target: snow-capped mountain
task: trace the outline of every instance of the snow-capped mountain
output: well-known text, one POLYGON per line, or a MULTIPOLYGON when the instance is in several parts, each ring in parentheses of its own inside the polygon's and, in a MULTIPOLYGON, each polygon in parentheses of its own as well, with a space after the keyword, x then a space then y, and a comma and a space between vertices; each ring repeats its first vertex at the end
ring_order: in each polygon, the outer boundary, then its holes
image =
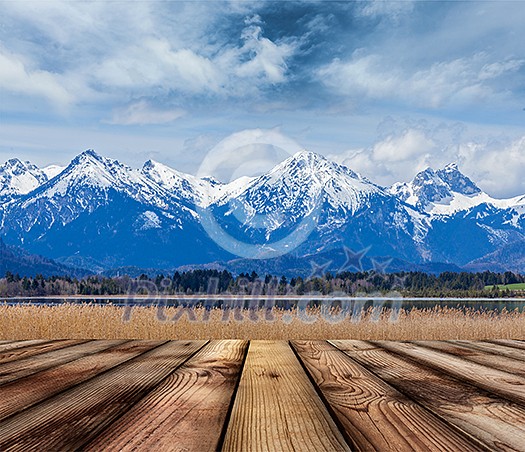
POLYGON ((491 198, 484 193, 467 177, 460 172, 456 164, 453 163, 446 166, 444 169, 436 171, 429 168, 417 174, 411 182, 407 183, 398 183, 393 185, 389 191, 394 194, 410 205, 412 205, 428 213, 452 214, 457 211, 472 207, 491 198))
POLYGON ((40 169, 30 163, 12 159, 0 167, 0 230, 6 242, 69 264, 100 269, 126 265, 162 268, 232 259, 231 249, 219 246, 202 223, 203 215, 212 217, 233 241, 269 245, 290 236, 309 218, 314 220, 312 228, 293 252, 295 257, 341 252, 343 246, 356 250, 371 247, 372 256, 388 256, 415 263, 440 262, 463 265, 496 251, 502 247, 525 239, 525 196, 504 200, 494 199, 480 189, 453 164, 439 170, 427 169, 417 174, 411 182, 384 188, 347 168, 312 152, 302 151, 285 160, 267 173, 255 178, 241 178, 226 185, 211 178, 200 178, 177 171, 161 163, 150 160, 137 170, 88 150, 78 156, 65 168, 55 167, 40 169))
MULTIPOLYGON (((206 236, 199 223, 193 202, 195 195, 193 185, 183 184, 179 189, 153 177, 148 170, 153 166, 151 162, 141 170, 133 169, 115 160, 101 156, 89 149, 76 157, 59 175, 37 187, 30 193, 13 200, 2 208, 0 227, 6 241, 37 253, 67 262, 71 260, 82 265, 85 260, 98 261, 103 266, 125 265, 129 261, 138 264, 143 260, 151 259, 162 265, 170 266, 175 262, 183 263, 184 256, 189 255, 201 261, 208 259, 209 252, 217 252, 217 246, 206 236), (195 241, 203 246, 195 248, 195 241)), ((181 174, 181 178, 194 182, 192 177, 181 174)))
POLYGON ((397 183, 390 187, 390 192, 398 197, 408 204, 432 215, 453 215, 458 212, 468 210, 483 204, 490 205, 502 209, 520 208, 525 202, 525 196, 520 196, 508 199, 496 199, 484 192, 470 179, 460 172, 456 163, 452 163, 437 171, 429 168, 417 174, 410 183, 397 183))
POLYGON ((49 165, 40 169, 46 175, 49 180, 55 177, 63 171, 66 167, 58 165, 49 165))
POLYGON ((525 210, 523 206, 523 197, 507 199, 496 199, 484 192, 471 180, 459 171, 457 165, 453 163, 440 170, 427 169, 417 174, 411 182, 395 184, 390 188, 390 192, 427 215, 428 227, 423 240, 427 245, 429 259, 455 263, 463 265, 498 248, 522 239, 525 232, 525 210))
POLYGON ((156 161, 148 160, 143 166, 141 173, 149 179, 168 191, 177 193, 180 198, 192 204, 200 205, 204 199, 206 194, 210 189, 212 183, 187 174, 182 173, 156 161))
POLYGON ((383 188, 375 184, 344 166, 334 163, 315 153, 303 151, 290 157, 269 172, 250 181, 233 196, 229 195, 220 198, 212 206, 216 217, 222 219, 222 225, 233 237, 255 243, 273 243, 291 235, 293 231, 304 223, 305 218, 314 217, 315 226, 307 242, 301 245, 299 252, 314 252, 339 247, 343 244, 361 249, 371 242, 377 243, 377 252, 393 253, 392 244, 399 246, 406 245, 406 254, 412 257, 418 254, 415 250, 419 245, 413 238, 421 224, 416 211, 402 202, 383 188))
MULTIPOLYGON (((301 215, 313 209, 315 205, 321 198, 334 209, 342 208, 351 215, 361 208, 371 196, 381 194, 386 195, 383 189, 345 167, 332 162, 317 154, 305 151, 301 151, 287 159, 266 174, 252 180, 235 197, 249 209, 258 213, 273 212, 277 209, 292 211, 296 214, 301 215)), ((223 203, 227 197, 218 200, 223 203)))
POLYGON ((24 195, 32 191, 47 181, 49 177, 45 172, 29 162, 23 162, 18 159, 14 158, 9 160, 4 164, 0 166, 0 204, 7 202, 21 195, 24 195))
POLYGON ((243 177, 228 184, 224 184, 211 177, 201 178, 180 172, 154 160, 148 160, 143 166, 141 172, 148 178, 180 199, 185 201, 191 205, 198 206, 204 208, 215 202, 220 198, 228 198, 236 193, 253 178, 243 177))
POLYGON ((4 234, 15 233, 22 243, 30 236, 45 234, 55 223, 65 225, 73 221, 84 213, 91 213, 101 206, 107 204, 111 192, 123 193, 133 199, 144 204, 151 204, 163 207, 167 207, 166 197, 157 188, 152 181, 144 176, 138 171, 132 169, 113 160, 100 156, 93 151, 89 150, 77 156, 59 176, 49 180, 44 174, 42 182, 31 191, 29 196, 23 196, 12 202, 6 210, 11 214, 3 222, 4 234), (14 221, 8 222, 11 217, 14 221))

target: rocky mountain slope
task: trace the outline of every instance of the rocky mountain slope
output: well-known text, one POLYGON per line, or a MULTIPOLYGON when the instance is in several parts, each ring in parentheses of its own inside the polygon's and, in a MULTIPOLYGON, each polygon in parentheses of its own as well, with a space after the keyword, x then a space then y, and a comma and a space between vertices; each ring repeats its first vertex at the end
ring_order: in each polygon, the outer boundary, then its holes
MULTIPOLYGON (((230 261, 239 257, 246 259, 271 259, 287 255, 283 262, 320 255, 327 258, 340 256, 345 247, 354 250, 369 249, 368 256, 391 257, 410 266, 443 263, 453 266, 464 266, 476 261, 476 268, 506 267, 508 254, 497 251, 525 240, 525 196, 502 200, 491 198, 453 164, 439 170, 425 169, 410 182, 383 188, 349 169, 312 152, 302 151, 290 157, 265 174, 254 178, 243 178, 226 185, 211 178, 199 179, 150 160, 140 169, 134 169, 89 150, 77 156, 66 168, 40 169, 30 163, 12 159, 0 167, 0 232, 5 242, 62 262, 98 271, 125 266, 160 268, 230 261)), ((525 255, 518 244, 518 255, 525 255)))

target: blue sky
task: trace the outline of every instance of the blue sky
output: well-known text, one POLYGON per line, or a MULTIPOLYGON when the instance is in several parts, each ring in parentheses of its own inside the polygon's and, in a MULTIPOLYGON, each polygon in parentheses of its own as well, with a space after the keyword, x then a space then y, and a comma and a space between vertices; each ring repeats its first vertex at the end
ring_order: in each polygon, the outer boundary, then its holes
POLYGON ((228 141, 280 143, 292 149, 305 148, 324 154, 384 185, 411 178, 418 170, 457 161, 461 169, 495 197, 525 194, 525 11, 524 1, 370 1, 345 2, 329 1, 238 1, 223 2, 141 1, 120 2, 0 1, 0 161, 16 156, 40 164, 64 164, 87 147, 136 167, 150 157, 187 172, 197 172, 201 161, 219 143, 228 141))

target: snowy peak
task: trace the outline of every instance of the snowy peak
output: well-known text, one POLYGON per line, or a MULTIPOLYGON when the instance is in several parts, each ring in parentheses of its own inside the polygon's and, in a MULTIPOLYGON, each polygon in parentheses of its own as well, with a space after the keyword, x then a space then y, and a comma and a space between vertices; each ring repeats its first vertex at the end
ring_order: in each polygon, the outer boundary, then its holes
POLYGON ((83 152, 73 159, 70 164, 66 167, 65 172, 70 173, 75 171, 80 172, 84 172, 91 176, 96 177, 102 173, 106 173, 110 175, 113 180, 116 176, 124 176, 128 173, 134 171, 133 169, 123 164, 116 160, 101 156, 91 149, 83 152))
POLYGON ((212 177, 199 178, 192 175, 180 172, 154 160, 148 160, 143 166, 141 173, 150 180, 166 190, 172 195, 189 203, 201 207, 206 207, 215 202, 221 198, 228 200, 243 190, 254 178, 248 177, 242 177, 227 184, 222 183, 212 177))
POLYGON ((525 238, 525 196, 498 201, 484 193, 452 163, 437 171, 429 168, 417 174, 411 182, 395 185, 388 191, 349 169, 313 152, 300 151, 261 176, 240 178, 227 184, 182 173, 152 160, 146 162, 141 169, 133 169, 117 161, 98 155, 94 150, 87 150, 73 159, 65 169, 39 169, 30 163, 12 159, 0 167, 0 235, 10 242, 51 253, 50 257, 71 257, 96 260, 113 267, 115 262, 160 268, 197 262, 194 253, 201 253, 198 259, 207 262, 232 257, 218 249, 199 222, 205 206, 228 235, 241 242, 272 245, 300 233, 309 233, 296 252, 303 257, 334 249, 344 244, 356 250, 372 245, 377 256, 394 256, 414 262, 433 260, 461 265, 487 254, 502 245, 525 238))
POLYGON ((452 192, 458 193, 469 196, 481 193, 481 191, 472 180, 460 172, 456 163, 451 163, 443 169, 436 172, 439 178, 447 184, 452 192))
POLYGON ((72 163, 80 162, 88 160, 94 160, 101 161, 105 159, 104 157, 100 156, 97 152, 92 149, 87 149, 81 153, 72 160, 72 163))
POLYGON ((25 162, 20 161, 17 157, 9 160, 4 164, 0 167, 0 171, 4 172, 8 172, 14 175, 19 175, 31 170, 37 170, 38 168, 34 165, 27 161, 25 162))
POLYGON ((173 200, 165 190, 138 170, 133 169, 115 160, 101 156, 92 150, 88 150, 75 157, 67 167, 56 177, 52 179, 38 189, 32 198, 33 202, 43 199, 52 200, 50 204, 63 206, 67 204, 77 207, 71 209, 77 213, 84 209, 90 211, 107 202, 110 191, 121 193, 139 202, 164 208, 173 200))
POLYGON ((180 172, 168 166, 153 160, 147 160, 143 166, 141 172, 153 180, 161 186, 170 189, 191 189, 196 185, 203 185, 207 184, 212 185, 219 183, 210 178, 206 179, 200 179, 192 175, 180 172))
POLYGON ((295 154, 276 166, 266 175, 261 176, 259 179, 275 182, 280 179, 285 179, 295 181, 310 182, 316 185, 325 185, 330 182, 339 182, 352 183, 358 185, 369 185, 378 188, 368 180, 344 166, 331 161, 323 156, 313 152, 304 150, 295 154))
POLYGON ((110 159, 102 156, 97 153, 92 149, 88 149, 75 157, 66 168, 66 171, 71 170, 73 168, 98 168, 103 171, 107 169, 112 167, 119 166, 123 167, 124 165, 120 164, 117 160, 110 159))
POLYGON ((410 183, 400 183, 396 184, 391 188, 391 192, 399 197, 406 203, 417 207, 423 210, 427 210, 427 207, 435 203, 446 201, 452 197, 450 186, 442 180, 436 172, 432 168, 428 168, 423 171, 419 172, 410 183))
POLYGON ((103 188, 118 188, 129 184, 129 177, 133 170, 117 161, 101 156, 92 150, 87 150, 75 157, 64 171, 55 185, 63 193, 71 187, 79 185, 89 186, 103 188))
POLYGON ((356 179, 360 179, 360 176, 347 168, 346 167, 333 162, 321 155, 307 150, 301 150, 275 167, 269 174, 315 174, 325 176, 332 173, 351 177, 356 179))
POLYGON ((143 175, 171 193, 173 195, 193 204, 200 205, 204 203, 204 199, 209 197, 215 186, 219 183, 211 179, 200 179, 194 176, 180 172, 153 160, 147 160, 140 171, 143 175))
POLYGON ((41 171, 46 175, 48 180, 49 180, 55 177, 61 173, 66 167, 57 165, 49 165, 41 169, 41 171))
POLYGON ((63 226, 76 220, 81 214, 93 212, 102 206, 108 205, 116 199, 131 199, 145 206, 150 206, 177 211, 176 201, 160 187, 141 173, 115 160, 100 156, 92 150, 88 150, 75 157, 62 172, 33 191, 30 195, 15 201, 9 205, 8 215, 16 219, 17 226, 12 228, 22 228, 24 234, 40 234, 53 228, 56 223, 63 226))
POLYGON ((354 212, 365 205, 370 197, 375 194, 389 195, 376 185, 345 167, 330 161, 321 155, 307 151, 300 151, 273 168, 270 172, 255 179, 248 183, 244 190, 238 193, 237 200, 244 204, 246 210, 254 214, 280 211, 286 216, 291 218, 303 215, 310 211, 321 202, 326 204, 329 209, 342 209, 346 212, 354 212))
POLYGON ((285 160, 278 166, 292 167, 294 166, 314 168, 321 166, 331 165, 331 162, 323 156, 317 153, 311 151, 305 150, 301 150, 296 153, 285 160))
POLYGON ((9 160, 4 164, 0 166, 0 202, 6 202, 18 196, 27 194, 46 182, 48 179, 47 175, 40 169, 29 162, 23 162, 15 158, 9 160))
POLYGON ((460 172, 456 163, 452 163, 437 171, 429 167, 417 174, 411 182, 394 184, 389 191, 397 196, 406 203, 426 212, 436 214, 450 214, 473 207, 482 203, 493 200, 485 194, 466 176, 460 172))

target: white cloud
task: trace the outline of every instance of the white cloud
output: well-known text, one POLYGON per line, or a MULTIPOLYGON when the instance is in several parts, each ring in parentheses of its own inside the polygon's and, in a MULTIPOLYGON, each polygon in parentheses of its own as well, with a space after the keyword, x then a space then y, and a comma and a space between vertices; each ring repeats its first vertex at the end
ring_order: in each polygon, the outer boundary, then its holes
POLYGON ((525 8, 518 2, 467 2, 366 1, 349 4, 314 2, 308 4, 235 0, 223 2, 128 2, 125 9, 120 2, 76 2, 57 0, 3 2, 0 32, 0 90, 4 151, 12 157, 32 151, 40 159, 39 151, 53 158, 58 148, 69 155, 87 146, 126 157, 131 149, 139 162, 143 150, 161 152, 163 160, 182 170, 195 171, 202 157, 219 138, 235 130, 253 130, 235 138, 255 155, 260 149, 254 127, 269 128, 277 124, 304 140, 313 151, 336 153, 349 147, 360 147, 337 157, 381 184, 410 178, 427 164, 436 167, 457 159, 470 176, 478 175, 492 194, 523 192, 521 157, 517 130, 523 122, 523 79, 525 72, 525 8), (162 127, 165 137, 151 134, 147 127, 110 128, 98 123, 104 118, 115 124, 139 125, 172 123, 184 113, 177 108, 169 109, 165 105, 176 105, 188 112, 179 127, 162 127), (387 114, 411 117, 413 122, 383 125, 375 137, 375 125, 387 114), (442 128, 414 121, 423 115, 422 108, 429 110, 424 117, 446 122, 442 128), (459 120, 475 128, 475 133, 466 133, 449 122, 459 120), (485 136, 507 134, 515 141, 490 142, 485 136), (67 112, 67 121, 56 116, 50 105, 67 112), (198 136, 206 137, 201 144, 184 146, 198 136), (22 128, 5 135, 5 127, 18 124, 22 128))
POLYGON ((436 144, 420 130, 409 129, 400 135, 396 136, 390 136, 375 145, 372 150, 374 159, 378 161, 387 162, 397 162, 409 160, 419 156, 423 153, 428 153, 436 150, 436 144))
POLYGON ((150 38, 139 44, 134 44, 115 56, 110 56, 86 72, 93 74, 93 83, 117 88, 149 90, 160 88, 166 91, 173 90, 193 93, 219 90, 221 75, 212 61, 195 53, 188 49, 174 50, 166 39, 150 38))
POLYGON ((213 176, 222 181, 227 182, 234 180, 242 176, 256 176, 268 171, 291 155, 303 149, 296 141, 283 134, 277 127, 273 129, 247 129, 232 134, 226 137, 214 146, 204 157, 196 175, 202 177, 213 176))
POLYGON ((357 2, 358 8, 357 10, 360 15, 367 17, 385 17, 396 20, 412 11, 414 7, 414 2, 411 0, 396 1, 374 0, 362 0, 357 2))
POLYGON ((411 73, 405 68, 380 55, 374 54, 365 54, 360 50, 348 61, 335 60, 318 70, 318 77, 323 83, 339 93, 354 97, 365 97, 373 99, 391 99, 400 100, 415 106, 435 109, 447 106, 478 104, 485 101, 500 97, 504 97, 508 94, 507 87, 502 83, 497 84, 491 82, 517 71, 525 64, 525 60, 511 58, 506 60, 490 62, 487 54, 479 53, 472 56, 445 61, 435 62, 429 66, 411 73))
POLYGON ((521 59, 511 59, 506 61, 486 64, 481 68, 479 75, 479 79, 482 80, 494 79, 508 72, 513 72, 517 71, 525 64, 525 60, 521 59))
POLYGON ((434 139, 431 131, 420 128, 408 128, 387 135, 368 148, 350 150, 338 155, 330 155, 329 157, 368 177, 373 181, 382 185, 388 186, 396 182, 410 180, 418 172, 430 166, 438 167, 455 160, 453 156, 447 156, 448 152, 446 148, 442 148, 434 139))
POLYGON ((214 23, 229 14, 242 12, 235 4, 218 3, 212 7, 205 3, 168 2, 164 3, 134 2, 130 8, 124 8, 111 2, 74 3, 52 0, 44 2, 7 2, 5 12, 5 20, 17 32, 10 34, 0 32, 0 37, 8 48, 32 62, 31 71, 19 67, 15 76, 10 76, 8 89, 28 95, 42 95, 52 103, 80 102, 84 104, 104 102, 128 102, 137 97, 176 96, 189 98, 193 96, 214 96, 238 98, 248 94, 255 98, 268 85, 287 82, 287 61, 297 49, 291 38, 275 42, 264 36, 263 23, 260 18, 249 13, 257 4, 242 8, 247 20, 237 36, 226 31, 214 35, 214 23))
POLYGON ((479 143, 471 142, 460 145, 458 149, 458 159, 463 167, 481 187, 491 194, 498 197, 507 197, 525 194, 525 135, 518 139, 508 142, 498 140, 479 143))
POLYGON ((286 59, 293 55, 296 46, 284 42, 277 44, 264 37, 262 29, 260 25, 253 25, 251 20, 248 27, 244 29, 242 36, 245 42, 242 48, 238 50, 238 58, 244 55, 253 55, 251 59, 238 65, 235 73, 241 77, 246 77, 265 78, 271 83, 280 83, 285 81, 285 76, 287 69, 286 59))
POLYGON ((60 107, 65 107, 74 100, 73 96, 66 90, 61 82, 60 77, 50 72, 33 68, 31 64, 24 62, 22 56, 11 54, 0 48, 0 89, 7 92, 20 94, 28 96, 35 95, 47 99, 53 103, 60 107))
POLYGON ((468 129, 464 125, 443 123, 432 125, 424 121, 419 123, 411 123, 408 127, 402 128, 401 123, 390 118, 383 130, 379 130, 381 136, 376 143, 366 148, 352 149, 329 157, 368 177, 373 181, 384 186, 389 186, 396 182, 409 181, 419 172, 429 167, 439 169, 452 162, 457 162, 460 169, 491 196, 503 198, 525 194, 525 135, 515 139, 467 136, 468 129))
POLYGON ((400 74, 395 73, 390 67, 386 71, 381 58, 377 55, 371 55, 359 56, 360 52, 355 52, 354 57, 349 62, 344 62, 339 59, 335 59, 329 64, 323 67, 318 70, 318 76, 323 83, 338 92, 344 94, 354 97, 366 96, 370 98, 380 98, 394 96, 396 92, 400 89, 400 74))
POLYGON ((184 110, 180 109, 163 110, 155 108, 142 99, 141 101, 134 103, 123 109, 117 109, 113 114, 112 119, 108 122, 109 124, 124 125, 140 125, 163 124, 170 123, 180 118, 185 115, 184 110))

